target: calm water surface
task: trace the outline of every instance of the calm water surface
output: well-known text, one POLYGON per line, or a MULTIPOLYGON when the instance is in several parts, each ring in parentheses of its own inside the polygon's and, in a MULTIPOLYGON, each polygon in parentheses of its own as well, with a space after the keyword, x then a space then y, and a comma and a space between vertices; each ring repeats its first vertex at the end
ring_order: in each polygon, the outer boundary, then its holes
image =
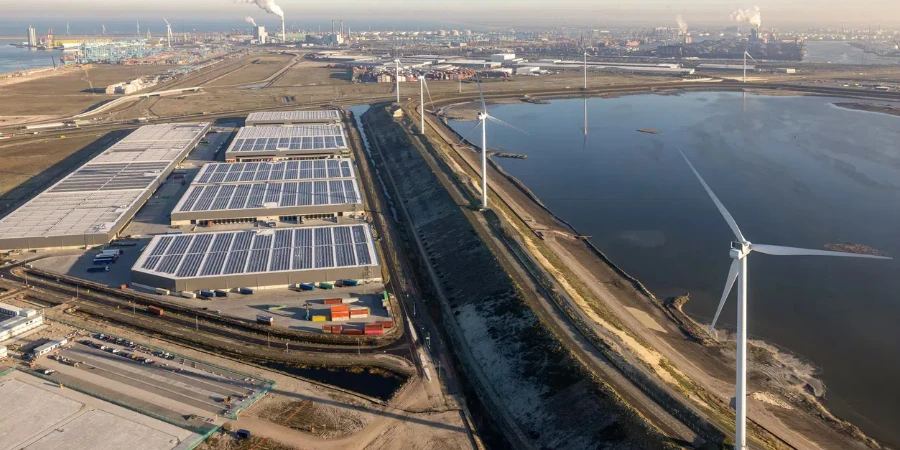
MULTIPOLYGON (((660 297, 691 292, 685 311, 706 324, 712 319, 728 269, 731 232, 676 150, 681 147, 734 216, 750 241, 821 249, 827 243, 860 242, 900 258, 900 117, 841 109, 831 104, 841 99, 813 97, 775 97, 722 93, 690 93, 678 96, 645 95, 588 100, 589 133, 586 141, 581 130, 583 99, 559 100, 547 105, 514 104, 494 106, 491 114, 531 133, 527 136, 498 125, 489 125, 489 146, 529 155, 527 160, 500 160, 505 168, 532 189, 550 209, 571 223, 628 272, 636 276, 660 297), (636 132, 639 127, 662 130, 658 136, 636 132)), ((900 261, 851 260, 842 258, 778 257, 756 254, 749 260, 750 285, 749 322, 751 336, 781 345, 818 365, 827 387, 827 402, 834 411, 880 439, 896 445, 900 440, 900 386, 896 381, 900 374, 900 261)), ((735 324, 735 298, 733 293, 719 321, 728 326, 735 324)), ((474 123, 453 123, 462 134, 468 133, 474 123)))
POLYGON ((15 47, 9 44, 19 43, 23 40, 6 40, 0 39, 0 74, 19 71, 20 70, 45 67, 52 67, 54 59, 59 65, 59 59, 63 53, 62 51, 42 51, 15 47))

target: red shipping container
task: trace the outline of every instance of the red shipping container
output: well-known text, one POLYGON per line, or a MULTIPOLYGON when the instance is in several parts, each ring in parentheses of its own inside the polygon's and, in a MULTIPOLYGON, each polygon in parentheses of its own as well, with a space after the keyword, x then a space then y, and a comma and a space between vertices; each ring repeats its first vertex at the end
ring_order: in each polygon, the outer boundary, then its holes
POLYGON ((341 299, 337 298, 339 299, 326 299, 322 302, 327 305, 332 305, 336 304, 340 305, 341 303, 341 299))
POLYGON ((163 316, 164 312, 161 308, 154 306, 148 306, 147 311, 152 314, 159 316, 163 316))
POLYGON ((331 326, 331 330, 332 334, 340 334, 342 331, 342 326, 338 325, 336 326, 331 326))
POLYGON ((332 327, 330 326, 323 326, 322 329, 324 333, 332 333, 332 327))
POLYGON ((382 329, 383 327, 381 323, 376 323, 374 324, 366 324, 365 327, 367 329, 382 329))
POLYGON ((385 328, 392 328, 394 325, 393 321, 382 321, 384 322, 380 322, 384 329, 385 328))
POLYGON ((371 329, 367 328, 364 334, 367 335, 383 335, 383 331, 381 328, 375 329, 371 329))
POLYGON ((362 330, 354 329, 347 329, 343 330, 343 335, 363 335, 363 331, 362 330))

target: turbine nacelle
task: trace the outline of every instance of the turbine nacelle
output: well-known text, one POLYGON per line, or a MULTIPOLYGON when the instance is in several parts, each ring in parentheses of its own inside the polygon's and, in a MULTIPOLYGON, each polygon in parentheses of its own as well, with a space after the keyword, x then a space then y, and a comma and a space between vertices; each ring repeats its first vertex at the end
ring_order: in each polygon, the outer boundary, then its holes
POLYGON ((752 249, 751 250, 751 245, 749 242, 733 241, 731 244, 731 248, 729 254, 732 259, 738 260, 748 255, 752 249))
POLYGON ((484 121, 486 120, 488 116, 487 113, 483 112, 479 112, 477 116, 477 119, 480 121, 484 121))

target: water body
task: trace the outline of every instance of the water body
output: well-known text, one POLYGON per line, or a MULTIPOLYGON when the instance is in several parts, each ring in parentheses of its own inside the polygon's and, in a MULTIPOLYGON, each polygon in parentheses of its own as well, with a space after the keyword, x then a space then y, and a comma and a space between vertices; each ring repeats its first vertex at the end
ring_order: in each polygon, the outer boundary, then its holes
POLYGON ((59 65, 59 59, 63 53, 62 51, 43 51, 26 48, 20 48, 10 45, 11 44, 23 42, 20 40, 4 40, 0 39, 0 74, 14 72, 21 70, 45 67, 53 67, 53 60, 59 65))
POLYGON ((809 63, 830 63, 834 64, 869 65, 896 65, 900 62, 900 58, 882 57, 872 54, 865 54, 862 50, 852 46, 846 42, 840 41, 807 41, 805 45, 807 53, 802 62, 809 63))
MULTIPOLYGON (((745 236, 753 242, 817 248, 829 243, 860 242, 900 258, 900 147, 900 117, 842 109, 831 104, 841 99, 814 97, 776 97, 727 93, 687 93, 677 96, 642 95, 588 100, 589 132, 586 142, 581 131, 583 99, 557 100, 547 105, 509 104, 493 106, 491 115, 530 132, 527 136, 499 125, 488 125, 489 146, 529 155, 527 160, 500 160, 503 167, 530 187, 548 207, 592 239, 615 262, 643 282, 659 297, 691 293, 686 311, 702 323, 711 322, 731 260, 727 253, 734 236, 676 150, 682 148, 737 220, 745 236), (641 127, 661 130, 658 136, 635 131, 641 127)), ((885 442, 900 443, 900 386, 896 381, 900 373, 900 297, 900 260, 884 261, 839 258, 779 257, 756 254, 749 260, 750 288, 749 318, 750 336, 778 344, 817 364, 828 388, 827 401, 834 412, 885 442)), ((736 317, 734 292, 719 322, 732 328, 736 317)), ((464 135, 474 123, 452 123, 464 135)))

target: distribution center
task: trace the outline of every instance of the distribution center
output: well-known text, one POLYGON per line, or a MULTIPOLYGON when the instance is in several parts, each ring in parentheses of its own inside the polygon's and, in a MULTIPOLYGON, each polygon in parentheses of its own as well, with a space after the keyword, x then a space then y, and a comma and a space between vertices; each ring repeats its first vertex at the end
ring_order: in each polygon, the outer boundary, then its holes
POLYGON ((322 218, 332 218, 362 209, 362 201, 351 159, 339 159, 241 163, 210 163, 203 167, 171 214, 171 225, 201 224, 205 225, 250 222, 301 222, 305 219, 322 218))
POLYGON ((381 273, 370 226, 366 224, 360 224, 272 230, 268 229, 175 235, 159 235, 154 238, 132 268, 132 282, 138 285, 179 291, 290 286, 305 283, 329 282, 346 279, 365 280, 381 280, 381 273))
POLYGON ((258 126, 241 128, 226 151, 225 158, 227 162, 266 161, 275 161, 289 159, 315 159, 332 158, 349 155, 349 149, 342 124, 305 124, 288 126, 258 126))
POLYGON ((250 113, 245 123, 247 127, 262 125, 289 125, 315 123, 338 123, 342 120, 339 111, 335 110, 309 110, 305 111, 286 111, 258 112, 250 113))
POLYGON ((151 125, 141 127, 5 217, 0 220, 0 250, 43 248, 88 247, 109 243, 124 228, 144 203, 165 180, 180 161, 197 145, 210 127, 209 123, 151 125))

